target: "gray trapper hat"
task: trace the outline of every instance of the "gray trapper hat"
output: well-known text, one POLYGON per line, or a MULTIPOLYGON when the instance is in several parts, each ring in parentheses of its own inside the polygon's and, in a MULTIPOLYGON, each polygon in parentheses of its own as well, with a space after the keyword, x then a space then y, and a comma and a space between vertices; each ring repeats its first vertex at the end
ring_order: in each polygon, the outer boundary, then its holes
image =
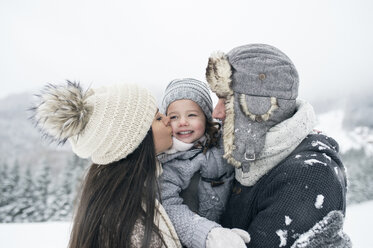
POLYGON ((211 89, 219 96, 226 98, 226 117, 223 128, 224 150, 224 157, 233 165, 237 167, 247 164, 258 158, 260 153, 263 148, 267 131, 275 125, 292 116, 295 110, 295 102, 298 92, 298 85, 299 81, 297 72, 291 60, 282 52, 276 48, 265 44, 251 44, 232 49, 227 55, 220 52, 211 55, 206 71, 206 77, 211 89))

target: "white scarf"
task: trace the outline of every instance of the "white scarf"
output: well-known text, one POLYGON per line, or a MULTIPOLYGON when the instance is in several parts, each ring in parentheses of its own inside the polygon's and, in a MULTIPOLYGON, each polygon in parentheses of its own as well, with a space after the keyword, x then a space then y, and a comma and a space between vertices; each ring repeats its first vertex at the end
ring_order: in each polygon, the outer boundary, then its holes
POLYGON ((173 139, 173 144, 171 148, 168 150, 164 152, 167 154, 173 154, 177 152, 184 151, 186 151, 192 148, 195 144, 199 142, 203 144, 205 142, 206 138, 206 137, 204 134, 202 137, 193 143, 186 143, 177 139, 174 136, 173 139))

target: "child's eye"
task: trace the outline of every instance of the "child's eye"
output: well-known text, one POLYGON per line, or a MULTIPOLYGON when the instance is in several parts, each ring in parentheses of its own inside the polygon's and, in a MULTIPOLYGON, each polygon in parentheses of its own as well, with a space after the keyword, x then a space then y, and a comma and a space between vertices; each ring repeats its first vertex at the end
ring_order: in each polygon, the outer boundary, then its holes
POLYGON ((190 114, 187 116, 192 117, 196 117, 198 115, 194 114, 190 114))
POLYGON ((176 120, 177 118, 177 116, 170 116, 171 121, 172 120, 176 120))

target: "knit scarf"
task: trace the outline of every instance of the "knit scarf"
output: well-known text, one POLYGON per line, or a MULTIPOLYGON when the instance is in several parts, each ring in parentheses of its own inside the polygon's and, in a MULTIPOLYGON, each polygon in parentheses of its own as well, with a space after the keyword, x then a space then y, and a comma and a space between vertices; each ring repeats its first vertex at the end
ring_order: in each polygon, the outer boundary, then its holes
POLYGON ((252 186, 264 175, 273 168, 294 151, 294 150, 312 130, 316 123, 316 117, 312 106, 305 101, 297 99, 297 111, 292 117, 278 124, 270 129, 269 130, 266 135, 265 144, 263 149, 260 153, 258 159, 250 163, 250 170, 247 172, 243 172, 241 168, 235 168, 235 179, 245 186, 252 186))

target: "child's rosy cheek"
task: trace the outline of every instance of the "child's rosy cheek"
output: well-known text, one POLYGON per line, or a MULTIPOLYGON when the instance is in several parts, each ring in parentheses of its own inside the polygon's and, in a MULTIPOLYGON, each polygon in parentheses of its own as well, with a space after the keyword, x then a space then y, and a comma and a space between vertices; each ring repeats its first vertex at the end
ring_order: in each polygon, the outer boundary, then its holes
POLYGON ((173 132, 174 135, 176 131, 176 127, 175 123, 171 123, 171 127, 173 132))

